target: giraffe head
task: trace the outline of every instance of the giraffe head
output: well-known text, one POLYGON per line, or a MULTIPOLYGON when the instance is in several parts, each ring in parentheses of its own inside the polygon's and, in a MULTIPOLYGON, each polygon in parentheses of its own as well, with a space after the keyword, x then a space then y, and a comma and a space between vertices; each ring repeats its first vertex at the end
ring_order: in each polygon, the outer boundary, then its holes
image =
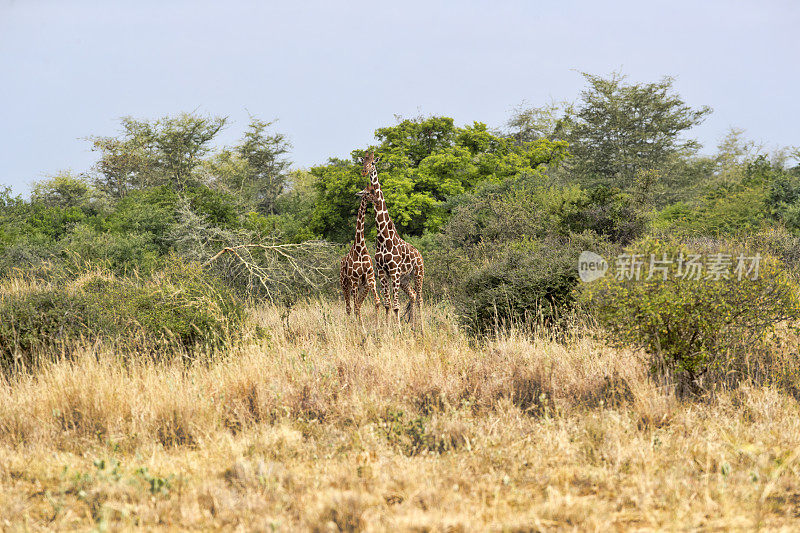
POLYGON ((369 201, 374 204, 378 201, 378 188, 374 187, 372 183, 369 183, 366 188, 356 193, 356 195, 369 201))
POLYGON ((371 181, 377 180, 377 171, 376 164, 380 161, 379 157, 374 156, 373 152, 369 151, 365 152, 364 156, 358 159, 358 163, 362 165, 361 173, 363 177, 370 177, 371 181))

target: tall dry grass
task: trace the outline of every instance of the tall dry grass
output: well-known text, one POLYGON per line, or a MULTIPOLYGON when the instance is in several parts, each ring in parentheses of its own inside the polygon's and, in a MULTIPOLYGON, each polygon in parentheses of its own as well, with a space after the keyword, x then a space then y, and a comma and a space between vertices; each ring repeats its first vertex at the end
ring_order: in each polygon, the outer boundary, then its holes
POLYGON ((166 356, 157 364, 107 350, 100 344, 87 347, 76 356, 47 364, 34 373, 6 376, 0 386, 0 523, 5 530, 144 526, 149 529, 358 530, 579 530, 790 527, 800 510, 798 404, 778 390, 751 387, 718 394, 705 402, 683 402, 649 380, 646 362, 635 353, 610 349, 586 334, 562 340, 510 333, 480 343, 459 331, 447 307, 427 308, 425 334, 356 328, 336 303, 316 302, 296 307, 286 320, 282 311, 268 305, 254 310, 241 347, 194 362, 166 356))

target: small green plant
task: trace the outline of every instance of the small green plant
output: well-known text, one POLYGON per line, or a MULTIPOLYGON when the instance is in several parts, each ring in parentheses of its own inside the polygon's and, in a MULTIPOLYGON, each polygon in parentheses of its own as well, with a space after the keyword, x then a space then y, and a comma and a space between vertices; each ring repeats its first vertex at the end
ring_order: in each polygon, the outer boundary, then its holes
POLYGON ((147 485, 151 494, 155 496, 159 495, 168 496, 171 488, 172 476, 165 477, 160 477, 150 474, 146 467, 140 467, 134 473, 141 478, 147 485))
POLYGON ((387 408, 384 414, 380 417, 378 427, 390 444, 401 449, 405 455, 414 455, 422 451, 432 449, 433 441, 426 431, 426 418, 418 417, 408 420, 402 410, 387 408))
POLYGON ((422 415, 413 417, 408 416, 401 410, 390 407, 379 417, 377 427, 390 444, 401 450, 404 455, 411 456, 427 452, 442 454, 463 446, 469 446, 469 440, 461 425, 456 424, 451 427, 445 423, 444 427, 439 418, 432 418, 422 415))
POLYGON ((112 481, 118 481, 122 478, 121 463, 113 457, 108 460, 102 459, 96 459, 93 463, 98 472, 98 475, 108 476, 112 481))

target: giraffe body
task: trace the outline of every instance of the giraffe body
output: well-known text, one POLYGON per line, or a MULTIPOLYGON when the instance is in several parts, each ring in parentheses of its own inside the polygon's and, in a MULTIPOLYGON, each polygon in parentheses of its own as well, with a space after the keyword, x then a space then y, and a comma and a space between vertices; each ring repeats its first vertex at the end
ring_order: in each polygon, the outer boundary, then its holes
POLYGON ((416 248, 402 239, 396 229, 388 213, 385 200, 378 179, 375 165, 376 161, 372 153, 367 153, 363 160, 362 176, 370 176, 370 184, 361 193, 363 198, 368 198, 374 206, 377 229, 375 263, 380 280, 387 317, 391 307, 395 319, 399 322, 399 293, 401 289, 410 297, 405 312, 412 324, 416 325, 417 320, 422 323, 421 311, 422 297, 421 292, 424 275, 424 266, 422 256, 416 248))
POLYGON ((346 312, 349 316, 351 309, 351 298, 353 303, 353 308, 357 321, 361 324, 360 308, 367 295, 372 292, 375 300, 376 314, 380 307, 380 299, 377 293, 375 275, 372 259, 367 249, 364 237, 364 219, 369 201, 362 197, 357 218, 355 240, 348 254, 341 259, 340 276, 340 282, 345 302, 346 312))

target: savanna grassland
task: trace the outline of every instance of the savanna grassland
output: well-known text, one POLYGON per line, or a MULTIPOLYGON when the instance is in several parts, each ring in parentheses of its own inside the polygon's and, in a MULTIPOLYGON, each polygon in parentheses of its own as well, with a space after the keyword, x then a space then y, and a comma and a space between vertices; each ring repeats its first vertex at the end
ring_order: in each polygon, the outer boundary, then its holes
POLYGON ((253 309, 241 345, 223 356, 196 363, 177 356, 150 363, 122 355, 95 342, 36 371, 4 377, 0 394, 0 523, 5 530, 116 529, 368 530, 473 531, 478 530, 791 529, 800 513, 800 415, 795 398, 772 388, 744 386, 685 401, 652 382, 644 358, 632 351, 609 348, 588 329, 577 326, 559 339, 510 332, 479 343, 457 328, 447 306, 428 308, 425 333, 356 330, 338 303, 315 301, 286 312, 268 304, 253 309))
MULTIPOLYGON (((97 160, 89 170, 57 173, 35 183, 26 199, 0 187, 0 530, 252 530, 309 531, 796 530, 800 521, 800 342, 800 149, 786 145, 767 149, 734 128, 715 147, 703 148, 689 135, 712 111, 683 101, 669 76, 650 83, 582 73, 586 86, 576 101, 515 109, 506 124, 495 127, 436 115, 405 118, 374 131, 374 143, 307 169, 293 168, 288 138, 255 116, 233 144, 221 145, 227 118, 188 112, 154 118, 122 117, 118 135, 86 139, 97 160), (357 159, 374 151, 382 193, 396 229, 424 257, 424 332, 375 326, 375 310, 365 305, 365 330, 346 316, 338 283, 340 260, 353 243, 359 192, 369 183, 357 159), (578 271, 585 252, 604 261, 607 275, 586 284, 578 271)), ((364 233, 370 253, 377 234, 371 210, 364 233)))

